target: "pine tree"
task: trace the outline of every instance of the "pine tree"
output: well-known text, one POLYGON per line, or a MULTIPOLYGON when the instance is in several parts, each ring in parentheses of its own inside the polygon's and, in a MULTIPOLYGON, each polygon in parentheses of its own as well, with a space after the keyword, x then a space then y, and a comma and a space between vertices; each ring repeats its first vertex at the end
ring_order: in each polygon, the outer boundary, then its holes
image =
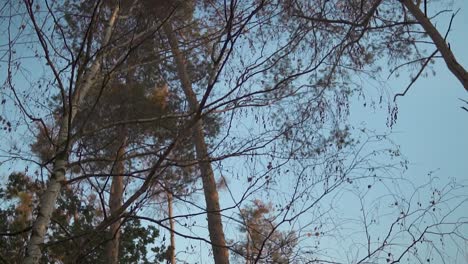
MULTIPOLYGON (((286 232, 278 230, 274 217, 271 215, 273 207, 269 204, 265 204, 259 200, 254 200, 252 205, 243 207, 240 212, 240 217, 243 224, 238 230, 246 237, 235 245, 236 251, 241 254, 241 257, 237 256, 237 259, 243 258, 246 264, 257 263, 292 263, 295 248, 297 244, 297 238, 293 232, 286 232)), ((241 263, 244 261, 238 261, 241 263)))
MULTIPOLYGON (((40 263, 72 263, 76 254, 81 254, 79 244, 83 235, 94 232, 96 222, 102 221, 103 215, 95 195, 90 195, 82 190, 63 188, 59 197, 56 210, 51 218, 52 222, 49 228, 47 246, 43 248, 40 263)), ((14 173, 9 176, 8 180, 0 190, 0 197, 5 205, 0 210, 0 230, 7 232, 0 240, 0 263, 23 263, 24 249, 28 239, 28 232, 31 228, 33 208, 39 203, 38 197, 45 187, 22 173, 14 173)), ((159 236, 159 230, 151 225, 143 226, 138 219, 130 219, 122 222, 122 231, 119 263, 153 263, 163 257, 164 248, 154 245, 155 238, 159 236), (153 259, 149 259, 149 255, 153 255, 153 259), (150 252, 147 247, 151 245, 150 252)), ((107 238, 103 237, 99 240, 95 240, 93 246, 94 250, 81 259, 79 263, 106 263, 104 258, 106 253, 104 245, 107 238)))

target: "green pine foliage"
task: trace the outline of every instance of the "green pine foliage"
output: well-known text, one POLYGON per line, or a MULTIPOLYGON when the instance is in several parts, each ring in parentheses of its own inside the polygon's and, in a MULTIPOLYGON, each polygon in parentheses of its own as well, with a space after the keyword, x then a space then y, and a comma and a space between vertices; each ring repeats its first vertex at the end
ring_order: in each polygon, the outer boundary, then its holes
MULTIPOLYGON (((81 191, 63 188, 56 210, 52 218, 49 234, 43 252, 42 263, 72 263, 80 254, 80 263, 103 263, 104 245, 106 235, 104 232, 98 239, 94 236, 89 243, 93 243, 92 250, 88 252, 81 252, 78 243, 87 239, 89 234, 94 232, 95 224, 103 220, 103 214, 94 196, 81 191)), ((4 202, 0 208, 0 229, 9 233, 3 234, 0 240, 0 263, 16 264, 22 263, 26 243, 29 238, 32 210, 37 204, 39 194, 44 188, 28 176, 22 173, 14 173, 9 176, 7 183, 0 188, 0 199, 4 202)), ((119 263, 156 263, 164 257, 165 247, 156 242, 160 231, 153 225, 143 225, 139 219, 128 219, 122 223, 122 231, 119 263)))

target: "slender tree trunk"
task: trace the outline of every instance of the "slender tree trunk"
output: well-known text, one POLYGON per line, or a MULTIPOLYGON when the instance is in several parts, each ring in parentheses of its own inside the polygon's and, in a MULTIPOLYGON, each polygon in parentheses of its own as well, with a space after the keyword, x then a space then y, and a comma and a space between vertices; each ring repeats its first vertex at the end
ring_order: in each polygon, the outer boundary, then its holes
MULTIPOLYGON (((126 138, 124 137, 121 145, 117 152, 116 159, 114 166, 112 170, 112 180, 110 193, 109 198, 109 209, 110 215, 114 214, 121 206, 123 201, 124 177, 123 177, 125 170, 124 161, 123 159, 125 154, 126 146, 126 138)), ((119 248, 121 232, 121 221, 117 221, 110 225, 109 231, 111 238, 106 244, 106 259, 105 263, 110 264, 119 264, 119 248)))
POLYGON ((419 7, 414 4, 413 0, 400 0, 403 4, 408 10, 416 19, 424 29, 425 31, 432 40, 437 48, 441 54, 448 68, 459 80, 464 87, 467 92, 468 90, 468 73, 464 67, 459 64, 451 50, 450 47, 440 33, 422 11, 419 7))
MULTIPOLYGON (((209 156, 203 128, 203 122, 200 118, 194 126, 193 138, 195 142, 195 147, 196 153, 199 163, 202 178, 208 221, 208 227, 215 263, 220 264, 229 263, 229 252, 226 246, 220 211, 219 197, 216 185, 213 169, 209 160, 209 156)), ((163 29, 168 39, 169 44, 174 57, 179 78, 190 108, 192 112, 196 113, 199 107, 199 103, 193 90, 190 78, 186 68, 186 62, 184 57, 178 46, 178 43, 172 28, 170 20, 163 24, 163 29)))
POLYGON ((168 215, 170 223, 170 250, 169 254, 170 262, 172 264, 176 264, 175 251, 175 234, 174 232, 175 228, 173 216, 173 198, 172 194, 168 191, 166 191, 167 196, 168 210, 168 215))
POLYGON ((248 234, 250 234, 247 230, 247 236, 246 234, 247 238, 246 251, 246 264, 250 264, 251 262, 251 258, 252 260, 251 256, 250 245, 250 235, 248 234))
MULTIPOLYGON (((103 51, 95 60, 91 66, 87 74, 84 75, 82 82, 77 83, 76 92, 73 96, 71 110, 64 109, 65 112, 60 121, 60 128, 57 140, 57 144, 56 155, 52 171, 46 189, 41 197, 37 215, 33 223, 30 240, 28 241, 25 258, 23 263, 28 264, 32 264, 39 263, 42 254, 41 247, 44 241, 47 230, 52 214, 55 209, 55 205, 61 190, 62 184, 65 180, 65 174, 68 161, 70 141, 69 136, 69 126, 73 121, 79 106, 97 78, 97 74, 101 66, 101 59, 104 53, 103 51)), ((105 47, 109 41, 115 22, 119 12, 119 5, 117 4, 113 11, 105 32, 105 37, 103 41, 102 47, 105 47)))

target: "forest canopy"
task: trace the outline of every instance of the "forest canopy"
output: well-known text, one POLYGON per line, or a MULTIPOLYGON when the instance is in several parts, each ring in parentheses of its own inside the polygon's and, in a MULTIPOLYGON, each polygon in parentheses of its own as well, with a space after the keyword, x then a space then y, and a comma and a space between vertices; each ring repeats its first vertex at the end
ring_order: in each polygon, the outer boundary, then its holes
POLYGON ((451 178, 439 182, 431 171, 414 182, 405 175, 410 162, 391 137, 393 127, 404 112, 399 111, 399 98, 411 96, 407 93, 441 61, 460 87, 443 88, 468 91, 468 72, 452 51, 448 38, 458 11, 439 8, 438 0, 260 0, 242 1, 180 0, 16 1, 4 0, 0 8, 0 68, 2 85, 0 89, 0 263, 249 263, 462 263, 467 260, 468 222, 462 209, 467 207, 466 185, 451 178), (351 123, 352 106, 359 99, 385 113, 387 129, 383 133, 351 123), (389 76, 410 75, 404 86, 388 90, 389 76), (371 83, 383 84, 376 92, 371 83), (438 26, 437 21, 445 21, 446 28, 438 26))

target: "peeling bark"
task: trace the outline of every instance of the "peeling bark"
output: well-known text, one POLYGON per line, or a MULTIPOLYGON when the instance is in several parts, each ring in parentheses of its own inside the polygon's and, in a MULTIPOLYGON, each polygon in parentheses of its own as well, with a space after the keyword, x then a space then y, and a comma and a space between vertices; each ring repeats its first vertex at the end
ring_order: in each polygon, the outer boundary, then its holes
MULTIPOLYGON (((62 117, 60 121, 60 128, 57 140, 57 145, 55 161, 53 167, 53 171, 49 179, 46 189, 41 197, 37 215, 33 223, 31 235, 27 245, 26 254, 24 261, 25 264, 32 264, 39 263, 42 254, 41 247, 44 241, 48 226, 58 198, 63 182, 65 182, 65 174, 68 161, 70 141, 69 136, 69 125, 72 123, 80 105, 94 83, 98 76, 98 73, 101 67, 101 59, 105 52, 101 52, 94 61, 88 72, 84 75, 83 82, 77 83, 76 92, 73 96, 72 101, 71 110, 66 112, 62 117)), ((109 20, 105 33, 105 37, 101 46, 103 47, 107 46, 120 10, 118 2, 109 20)))
MULTIPOLYGON (((219 197, 213 170, 209 158, 203 127, 203 120, 199 119, 194 126, 193 137, 195 144, 196 154, 199 162, 205 198, 208 222, 208 227, 210 239, 212 245, 213 255, 215 263, 220 264, 229 263, 229 252, 226 246, 220 211, 219 197)), ((174 57, 179 78, 190 108, 193 113, 197 113, 199 107, 199 103, 193 90, 191 81, 186 68, 186 61, 178 46, 178 43, 172 28, 171 21, 167 21, 163 26, 164 33, 166 34, 172 52, 174 57)))

